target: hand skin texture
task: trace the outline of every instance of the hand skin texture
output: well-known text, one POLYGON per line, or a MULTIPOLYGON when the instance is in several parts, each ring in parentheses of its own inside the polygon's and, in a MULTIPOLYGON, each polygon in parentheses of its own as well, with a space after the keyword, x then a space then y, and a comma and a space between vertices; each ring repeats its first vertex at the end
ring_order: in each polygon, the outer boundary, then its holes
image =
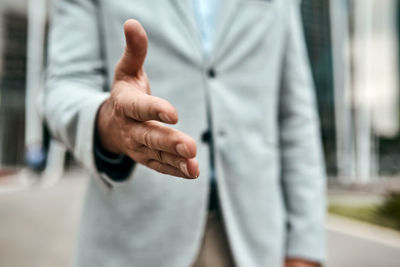
POLYGON ((179 121, 176 109, 165 100, 151 95, 149 82, 143 67, 147 51, 148 39, 145 31, 139 22, 135 20, 127 20, 124 25, 126 48, 116 68, 110 96, 102 105, 99 110, 96 124, 102 148, 112 153, 127 155, 135 161, 159 172, 169 175, 191 179, 199 177, 200 171, 196 157, 196 142, 186 134, 169 127, 162 123, 175 124, 179 121))
POLYGON ((286 259, 284 267, 321 267, 321 265, 317 263, 304 260, 300 259, 293 259, 289 258, 287 259, 286 259))

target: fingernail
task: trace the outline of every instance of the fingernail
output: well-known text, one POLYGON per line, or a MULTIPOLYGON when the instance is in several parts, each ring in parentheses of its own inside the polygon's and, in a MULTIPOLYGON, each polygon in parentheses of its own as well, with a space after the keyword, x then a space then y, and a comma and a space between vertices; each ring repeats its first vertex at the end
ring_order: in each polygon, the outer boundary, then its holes
POLYGON ((180 170, 185 174, 188 176, 190 176, 189 172, 188 171, 186 162, 183 162, 183 161, 178 165, 180 166, 180 170))
POLYGON ((179 143, 176 147, 176 149, 178 153, 179 154, 184 157, 187 157, 188 153, 188 150, 186 145, 182 143, 180 145, 179 143))
POLYGON ((159 113, 159 117, 163 122, 172 123, 172 121, 169 116, 165 113, 159 113))

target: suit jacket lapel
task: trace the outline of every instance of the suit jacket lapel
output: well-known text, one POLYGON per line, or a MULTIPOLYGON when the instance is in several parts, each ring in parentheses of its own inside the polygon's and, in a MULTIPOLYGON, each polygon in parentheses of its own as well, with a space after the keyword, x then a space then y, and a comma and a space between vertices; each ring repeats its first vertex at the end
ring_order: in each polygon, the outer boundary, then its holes
MULTIPOLYGON (((216 20, 216 30, 214 34, 214 38, 213 45, 210 55, 208 58, 208 62, 213 62, 215 58, 227 32, 228 32, 234 18, 239 1, 237 0, 220 0, 220 6, 219 15, 216 20)), ((198 23, 197 23, 193 6, 189 0, 169 0, 172 4, 184 27, 193 44, 204 59, 204 50, 202 44, 201 36, 198 23)))
POLYGON ((203 50, 201 40, 201 36, 198 25, 196 19, 192 4, 187 0, 170 0, 175 9, 176 13, 182 22, 182 25, 193 44, 201 55, 203 55, 203 50))
POLYGON ((216 30, 214 36, 213 46, 209 60, 211 65, 213 64, 218 54, 219 50, 222 46, 223 41, 231 26, 238 7, 239 0, 220 0, 220 6, 219 15, 216 21, 216 30))

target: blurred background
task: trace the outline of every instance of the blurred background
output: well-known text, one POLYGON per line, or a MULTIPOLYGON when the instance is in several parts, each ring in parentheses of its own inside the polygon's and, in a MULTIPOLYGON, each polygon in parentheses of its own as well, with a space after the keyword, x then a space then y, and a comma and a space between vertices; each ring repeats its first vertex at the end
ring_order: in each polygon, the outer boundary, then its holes
MULTIPOLYGON (((301 4, 305 36, 317 94, 325 156, 328 175, 328 212, 326 225, 329 261, 327 267, 352 266, 400 266, 400 136, 399 132, 400 116, 399 72, 400 2, 396 0, 303 0, 301 4)), ((39 266, 71 267, 74 242, 86 180, 85 176, 62 145, 52 140, 49 136, 41 116, 47 28, 50 18, 51 0, 0 0, 0 267, 39 266)))

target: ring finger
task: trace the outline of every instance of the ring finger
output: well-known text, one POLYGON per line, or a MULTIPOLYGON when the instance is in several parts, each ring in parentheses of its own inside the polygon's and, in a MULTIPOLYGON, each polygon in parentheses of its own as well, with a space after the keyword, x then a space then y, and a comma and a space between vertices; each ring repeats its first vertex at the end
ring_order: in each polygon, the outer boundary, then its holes
POLYGON ((157 150, 153 150, 146 147, 144 147, 144 153, 150 156, 150 158, 172 166, 178 169, 185 174, 190 177, 197 177, 198 175, 198 165, 197 160, 193 159, 186 159, 167 152, 157 150))

